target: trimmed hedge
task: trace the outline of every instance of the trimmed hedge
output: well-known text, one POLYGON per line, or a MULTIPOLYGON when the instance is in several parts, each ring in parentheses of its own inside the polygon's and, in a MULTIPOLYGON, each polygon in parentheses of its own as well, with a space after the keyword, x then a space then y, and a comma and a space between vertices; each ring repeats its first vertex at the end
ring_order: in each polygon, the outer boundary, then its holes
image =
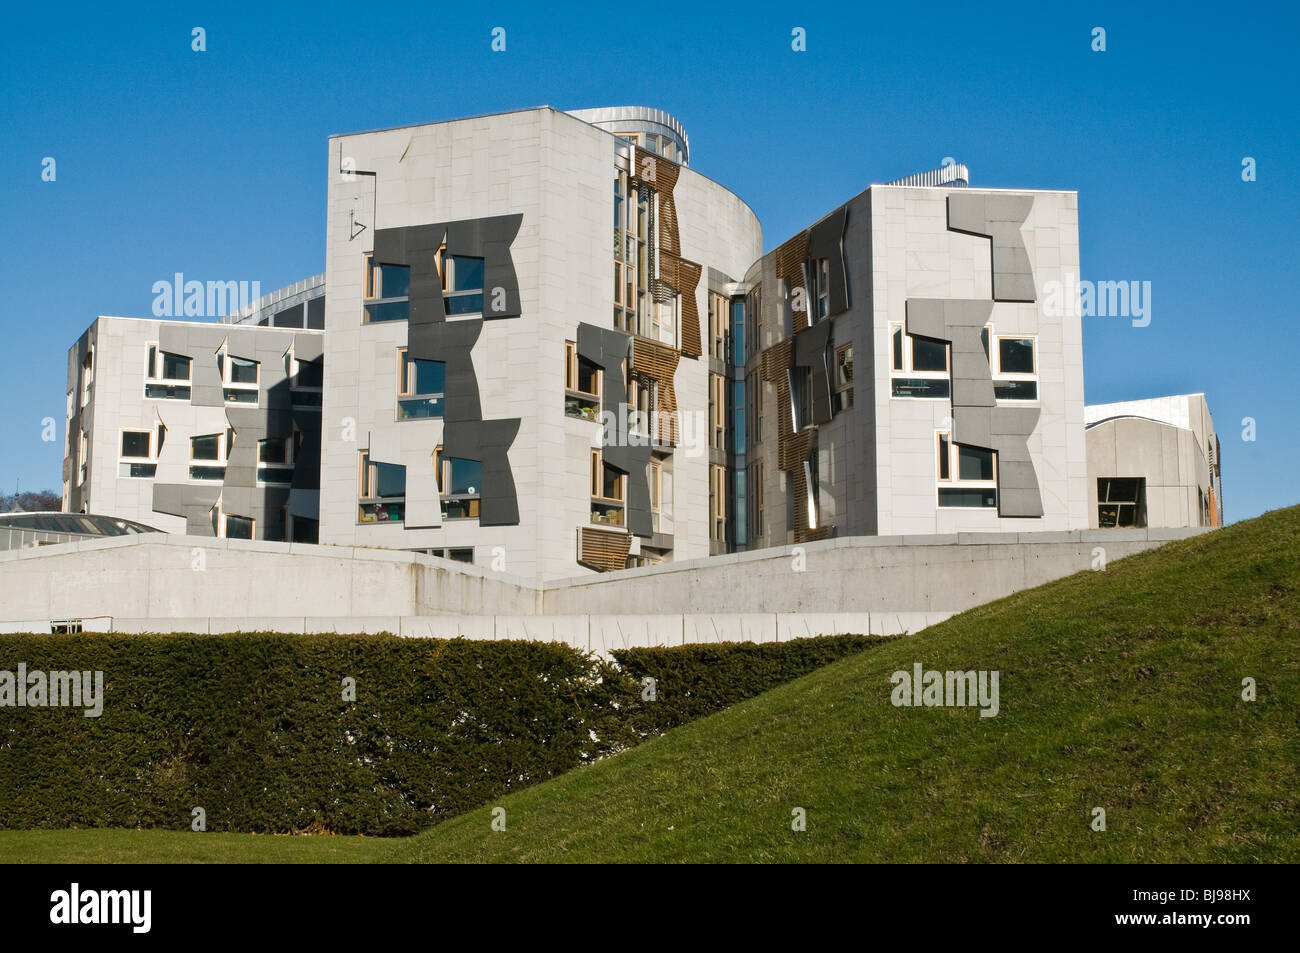
POLYGON ((653 677, 655 701, 643 701, 630 721, 641 735, 654 735, 715 712, 807 674, 820 667, 880 643, 883 638, 863 635, 839 635, 797 639, 784 642, 693 644, 670 648, 630 648, 611 651, 622 673, 635 681, 641 689, 636 698, 645 698, 644 679, 653 677))
POLYGON ((416 639, 382 635, 293 635, 257 633, 229 635, 0 635, 0 669, 104 671, 103 715, 87 719, 82 709, 0 707, 0 828, 115 827, 189 829, 192 807, 204 808, 207 830, 407 835, 500 796, 626 748, 652 734, 749 697, 879 640, 850 636, 761 645, 746 643, 618 651, 618 666, 561 643, 416 639), (640 678, 657 679, 657 699, 643 703, 640 678), (343 678, 356 681, 356 701, 343 700, 343 678))

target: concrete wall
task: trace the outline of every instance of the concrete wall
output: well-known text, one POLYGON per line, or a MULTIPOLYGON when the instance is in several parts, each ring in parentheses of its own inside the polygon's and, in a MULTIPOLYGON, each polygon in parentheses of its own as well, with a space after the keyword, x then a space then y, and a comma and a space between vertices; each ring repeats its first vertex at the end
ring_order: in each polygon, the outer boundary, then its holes
POLYGON ((110 617, 112 631, 389 631, 407 635, 563 639, 600 651, 619 645, 746 640, 762 641, 852 631, 886 634, 915 631, 956 612, 1096 565, 1099 546, 1108 561, 1203 531, 1169 529, 839 539, 577 578, 539 588, 470 566, 416 554, 358 548, 147 535, 0 552, 0 630, 40 631, 53 619, 110 617))

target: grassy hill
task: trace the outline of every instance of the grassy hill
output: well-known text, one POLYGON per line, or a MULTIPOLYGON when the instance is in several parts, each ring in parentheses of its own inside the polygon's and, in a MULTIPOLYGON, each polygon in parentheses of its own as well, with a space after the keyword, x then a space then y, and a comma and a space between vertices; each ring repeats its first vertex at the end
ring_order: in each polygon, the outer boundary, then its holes
POLYGON ((1300 861, 1300 508, 1291 508, 1208 535, 1173 544, 971 610, 924 632, 852 657, 606 761, 504 798, 506 831, 493 833, 488 807, 454 819, 394 847, 396 861, 922 861, 1231 862, 1300 861), (983 719, 976 708, 893 707, 890 674, 917 663, 936 669, 1000 671, 1000 713, 983 719), (792 809, 806 809, 807 831, 791 831, 792 809), (1242 680, 1256 679, 1256 701, 1242 700, 1242 680), (1106 811, 1106 831, 1091 830, 1095 806, 1106 811))
POLYGON ((1300 506, 1170 545, 980 607, 919 633, 857 655, 617 756, 509 796, 410 839, 306 838, 121 831, 0 832, 0 857, 11 860, 450 861, 907 861, 1240 862, 1300 860, 1300 535, 1300 506), (999 715, 981 719, 978 708, 893 707, 890 676, 919 662, 927 669, 999 671, 999 715), (792 809, 806 809, 807 831, 791 831, 792 809), (491 808, 505 808, 506 831, 493 832, 491 808), (1091 829, 1095 807, 1106 810, 1106 831, 1091 829), (1242 700, 1242 680, 1255 679, 1257 699, 1242 700))

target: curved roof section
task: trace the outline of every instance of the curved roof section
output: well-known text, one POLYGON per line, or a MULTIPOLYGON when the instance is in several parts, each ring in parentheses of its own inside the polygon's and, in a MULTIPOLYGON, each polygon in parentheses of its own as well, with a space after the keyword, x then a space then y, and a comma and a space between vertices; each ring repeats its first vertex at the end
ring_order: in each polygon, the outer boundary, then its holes
POLYGON ((121 536, 144 533, 156 533, 162 531, 135 521, 102 515, 45 511, 26 513, 18 512, 0 514, 0 529, 18 529, 52 533, 61 533, 83 536, 121 536))
POLYGON ((689 140, 683 126, 675 117, 663 110, 644 106, 612 106, 567 111, 568 114, 610 132, 653 132, 661 135, 668 134, 676 143, 681 153, 683 166, 689 166, 690 153, 689 140))

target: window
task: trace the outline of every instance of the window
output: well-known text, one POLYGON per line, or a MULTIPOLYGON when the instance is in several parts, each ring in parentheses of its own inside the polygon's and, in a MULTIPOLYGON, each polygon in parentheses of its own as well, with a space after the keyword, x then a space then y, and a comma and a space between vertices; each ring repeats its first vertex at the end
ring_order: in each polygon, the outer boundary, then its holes
POLYGON ((235 438, 234 429, 228 429, 225 433, 198 435, 190 438, 190 464, 189 473, 190 479, 220 481, 225 478, 225 465, 235 438))
POLYGON ((829 312, 829 287, 830 281, 829 260, 824 258, 816 260, 814 276, 816 299, 816 319, 825 318, 829 312))
POLYGON ((722 375, 710 374, 710 446, 715 449, 725 450, 726 406, 726 380, 722 375))
POLYGON ((727 483, 725 466, 712 465, 710 469, 711 474, 710 485, 710 508, 711 512, 710 529, 710 538, 715 541, 726 541, 726 522, 727 506, 726 493, 727 483))
POLYGON ((323 365, 322 361, 301 361, 297 359, 291 346, 283 355, 285 374, 289 381, 293 406, 297 408, 311 408, 320 407, 322 403, 323 365))
POLYGON ((254 518, 224 512, 219 501, 210 509, 210 520, 214 535, 219 538, 252 540, 254 536, 255 522, 254 518))
POLYGON ((364 319, 366 323, 409 319, 410 266, 375 262, 371 253, 365 257, 364 319))
POLYGON ((756 460, 748 468, 753 474, 752 494, 754 502, 754 531, 756 540, 764 533, 765 501, 763 483, 763 462, 756 460))
POLYGON ((596 365, 577 354, 575 342, 565 341, 565 367, 564 376, 565 398, 565 412, 567 416, 594 421, 598 418, 600 411, 600 391, 602 370, 596 365))
POLYGON ((228 354, 227 348, 223 346, 217 353, 218 366, 222 374, 224 400, 228 402, 258 404, 259 367, 258 362, 228 354))
POLYGON ((993 335, 991 327, 985 326, 981 335, 986 355, 989 359, 996 400, 1038 400, 1036 352, 1036 341, 1033 337, 993 335), (991 347, 992 342, 996 342, 996 351, 991 347))
POLYGON ((85 484, 88 473, 88 455, 89 441, 87 432, 83 430, 80 431, 78 450, 78 460, 79 464, 78 475, 78 486, 85 484))
POLYGON ((629 377, 628 399, 629 413, 629 430, 648 438, 661 439, 670 439, 663 422, 658 419, 658 381, 647 375, 633 372, 629 377))
POLYGON ((440 248, 437 257, 437 261, 442 280, 445 312, 449 318, 470 315, 481 315, 484 310, 484 284, 485 264, 483 258, 447 254, 445 248, 440 248))
POLYGON ((591 522, 619 526, 625 525, 626 474, 614 467, 604 463, 601 450, 592 449, 590 455, 591 522))
POLYGON ((444 456, 441 445, 434 450, 434 468, 440 499, 443 520, 472 519, 479 517, 482 485, 482 465, 480 461, 444 456))
POLYGON ((360 452, 359 522, 402 522, 404 518, 404 504, 406 473, 406 466, 373 461, 368 450, 360 452))
POLYGON ((224 513, 225 527, 223 535, 229 539, 244 539, 249 540, 253 539, 254 522, 253 518, 224 513))
POLYGON ((418 550, 428 555, 469 564, 473 563, 473 547, 466 547, 464 548, 438 548, 423 550, 418 550))
POLYGON ((852 344, 845 344, 835 350, 836 384, 836 394, 837 410, 844 410, 853 406, 853 355, 852 344))
POLYGON ((947 430, 936 433, 937 455, 938 505, 945 508, 993 508, 997 507, 996 456, 993 451, 956 444, 947 430))
POLYGON ((891 373, 891 397, 949 399, 951 394, 951 383, 949 375, 949 346, 947 342, 904 333, 902 323, 892 323, 890 327, 891 373))
POLYGON ((803 427, 811 424, 812 392, 810 368, 797 366, 787 369, 787 378, 791 401, 792 429, 796 433, 803 427))
POLYGON ((1112 478, 1098 478, 1098 527, 1103 528, 1144 528, 1147 524, 1145 501, 1145 478, 1112 478))
MULTIPOLYGON (((119 477, 126 478, 152 478, 156 476, 156 460, 153 450, 153 432, 148 430, 122 430, 121 435, 119 477)), ((159 437, 164 430, 159 424, 159 437)))
POLYGON ((412 358, 404 347, 398 350, 398 401, 397 420, 436 418, 442 418, 445 392, 445 362, 412 358))
POLYGON ((319 520, 310 518, 294 515, 290 512, 287 516, 288 529, 286 534, 291 542, 300 543, 316 544, 319 540, 319 520))
POLYGON ((191 361, 189 357, 161 351, 155 342, 147 345, 145 397, 152 399, 169 399, 190 400, 191 361))
POLYGON ((656 460, 649 463, 647 476, 649 485, 650 503, 652 518, 652 531, 656 533, 661 532, 662 494, 662 464, 656 460))
POLYGON ((256 478, 258 483, 283 485, 292 483, 293 474, 292 461, 292 452, 296 442, 291 438, 267 438, 258 441, 258 464, 256 478))
POLYGON ((90 348, 84 358, 81 369, 81 406, 86 406, 90 399, 93 387, 94 369, 94 351, 90 348))
POLYGON ((728 300, 721 295, 709 293, 709 301, 710 353, 713 358, 724 362, 728 359, 727 348, 727 342, 729 335, 729 319, 728 300))

